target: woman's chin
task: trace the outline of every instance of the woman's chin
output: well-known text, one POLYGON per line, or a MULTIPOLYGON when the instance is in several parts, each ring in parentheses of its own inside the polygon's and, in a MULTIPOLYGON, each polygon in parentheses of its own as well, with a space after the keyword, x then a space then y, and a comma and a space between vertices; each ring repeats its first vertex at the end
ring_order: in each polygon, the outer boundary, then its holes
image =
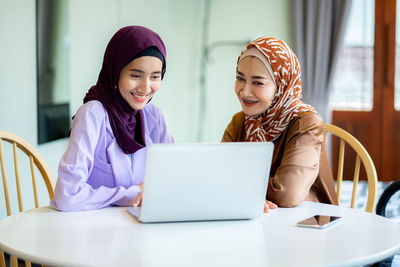
POLYGON ((129 103, 132 109, 139 110, 143 109, 146 105, 148 101, 146 100, 147 101, 140 102, 136 102, 136 100, 133 104, 132 102, 130 103, 129 103))
POLYGON ((263 111, 260 111, 252 109, 247 108, 242 106, 242 111, 243 111, 245 115, 252 116, 259 115, 263 113, 263 111))

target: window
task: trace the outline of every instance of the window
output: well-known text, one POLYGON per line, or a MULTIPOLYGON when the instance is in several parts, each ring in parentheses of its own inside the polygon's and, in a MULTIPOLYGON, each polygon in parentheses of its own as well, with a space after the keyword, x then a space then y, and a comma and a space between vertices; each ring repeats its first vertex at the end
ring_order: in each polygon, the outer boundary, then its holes
POLYGON ((60 0, 37 0, 37 83, 38 137, 38 143, 40 144, 62 138, 67 137, 70 126, 69 103, 69 31, 68 10, 69 2, 60 0))
POLYGON ((374 36, 374 0, 353 0, 350 11, 348 23, 344 38, 344 44, 338 60, 336 72, 333 81, 333 86, 330 98, 330 106, 332 110, 371 110, 373 103, 373 64, 374 36))
MULTIPOLYGON (((396 34, 398 30, 396 19, 398 7, 395 0, 353 0, 349 19, 348 29, 345 39, 345 47, 343 54, 348 49, 357 47, 363 51, 361 56, 354 51, 348 57, 358 57, 359 63, 354 65, 350 62, 342 63, 338 66, 336 86, 332 95, 333 104, 332 117, 332 123, 348 131, 360 141, 373 159, 377 172, 379 180, 384 181, 400 180, 400 169, 397 165, 400 161, 400 137, 399 133, 400 117, 400 100, 399 61, 400 57, 396 52, 398 50, 400 37, 396 34), (345 85, 355 83, 355 87, 338 87, 337 83, 345 85), (355 38, 363 42, 353 45, 349 40, 355 38), (374 51, 367 52, 372 46, 374 51), (353 92, 361 92, 352 96, 353 92), (343 96, 334 98, 336 95, 343 96), (351 70, 348 65, 353 66, 351 70)), ((352 177, 351 171, 346 176, 352 177)), ((345 166, 352 164, 346 161, 345 166)))

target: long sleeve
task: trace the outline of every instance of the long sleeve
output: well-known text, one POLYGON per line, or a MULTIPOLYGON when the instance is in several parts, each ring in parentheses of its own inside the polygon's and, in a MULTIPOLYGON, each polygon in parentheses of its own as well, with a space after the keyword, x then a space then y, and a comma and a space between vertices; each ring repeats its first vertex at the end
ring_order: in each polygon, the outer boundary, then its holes
POLYGON ((244 140, 243 131, 244 124, 244 120, 245 116, 243 112, 238 112, 233 116, 231 121, 226 128, 226 129, 223 135, 222 142, 238 142, 244 140))
MULTIPOLYGON (((174 141, 171 135, 168 133, 164 117, 160 110, 158 109, 156 109, 157 119, 157 129, 156 133, 158 140, 159 143, 174 143, 174 141)), ((154 138, 155 140, 156 136, 154 136, 154 138)))
MULTIPOLYGON (((174 141, 171 135, 168 133, 164 117, 161 111, 153 104, 149 103, 143 111, 146 119, 146 144, 147 146, 153 143, 173 143, 174 141)), ((132 155, 131 165, 133 165, 132 170, 135 174, 134 177, 139 177, 138 183, 143 181, 144 175, 144 168, 147 148, 143 148, 132 155)), ((114 205, 125 206, 129 206, 136 198, 137 194, 135 194, 133 198, 123 198, 115 202, 114 205)), ((113 164, 117 165, 119 170, 126 168, 126 167, 118 161, 113 164)))
POLYGON ((281 157, 279 165, 276 169, 276 173, 271 173, 267 195, 267 199, 272 201, 282 207, 291 207, 299 205, 305 200, 318 201, 317 197, 311 189, 317 178, 319 173, 320 162, 321 146, 325 137, 325 130, 323 122, 318 116, 310 113, 310 116, 306 115, 292 122, 282 138, 286 141, 275 144, 276 148, 276 154, 281 157))
MULTIPOLYGON (((304 200, 332 204, 337 204, 335 189, 326 146, 326 133, 323 121, 318 115, 312 112, 306 112, 293 119, 278 139, 274 141, 274 151, 271 166, 270 176, 267 194, 266 198, 274 202, 282 207, 292 207, 301 204, 304 200)), ((245 140, 244 119, 245 117, 243 112, 239 112, 233 116, 232 120, 227 127, 222 138, 222 142, 240 142, 245 140)))
POLYGON ((140 192, 139 186, 135 185, 129 187, 115 186, 112 180, 112 173, 110 165, 102 154, 97 155, 97 151, 98 147, 105 147, 106 140, 105 136, 107 133, 105 123, 105 112, 101 104, 96 101, 92 101, 82 106, 75 116, 72 127, 69 145, 66 152, 60 162, 58 173, 58 178, 55 190, 55 198, 51 201, 51 205, 57 209, 65 211, 96 209, 108 206, 120 201, 126 202, 133 201, 140 192), (110 176, 109 182, 95 187, 87 182, 93 171, 105 177, 110 176), (98 167, 94 167, 95 163, 98 167))

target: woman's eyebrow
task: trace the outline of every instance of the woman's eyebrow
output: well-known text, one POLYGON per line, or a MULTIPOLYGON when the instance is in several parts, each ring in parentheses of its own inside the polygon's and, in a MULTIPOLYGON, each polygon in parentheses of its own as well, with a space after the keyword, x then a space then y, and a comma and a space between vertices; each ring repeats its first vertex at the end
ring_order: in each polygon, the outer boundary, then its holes
MULTIPOLYGON (((268 79, 266 77, 257 75, 253 75, 255 76, 251 76, 251 79, 268 79)), ((237 71, 237 75, 238 74, 245 77, 245 75, 239 71, 237 71)))
MULTIPOLYGON (((145 72, 139 69, 130 69, 129 71, 136 72, 140 72, 138 73, 144 74, 145 72)), ((161 71, 154 71, 156 72, 152 72, 152 74, 161 74, 161 71)))
POLYGON ((142 73, 144 73, 144 71, 137 69, 130 69, 130 71, 142 73))
POLYGON ((252 79, 268 79, 266 77, 260 76, 254 75, 256 76, 251 76, 252 79))

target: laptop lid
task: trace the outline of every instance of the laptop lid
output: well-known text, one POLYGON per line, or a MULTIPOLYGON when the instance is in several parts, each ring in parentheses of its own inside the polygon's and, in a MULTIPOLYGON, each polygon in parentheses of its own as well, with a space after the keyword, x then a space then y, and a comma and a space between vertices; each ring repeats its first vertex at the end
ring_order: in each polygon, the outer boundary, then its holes
POLYGON ((153 144, 148 147, 147 158, 143 191, 142 205, 139 218, 143 222, 157 222, 180 221, 243 219, 253 218, 262 215, 268 182, 273 149, 273 143, 236 143, 200 144, 153 144))

